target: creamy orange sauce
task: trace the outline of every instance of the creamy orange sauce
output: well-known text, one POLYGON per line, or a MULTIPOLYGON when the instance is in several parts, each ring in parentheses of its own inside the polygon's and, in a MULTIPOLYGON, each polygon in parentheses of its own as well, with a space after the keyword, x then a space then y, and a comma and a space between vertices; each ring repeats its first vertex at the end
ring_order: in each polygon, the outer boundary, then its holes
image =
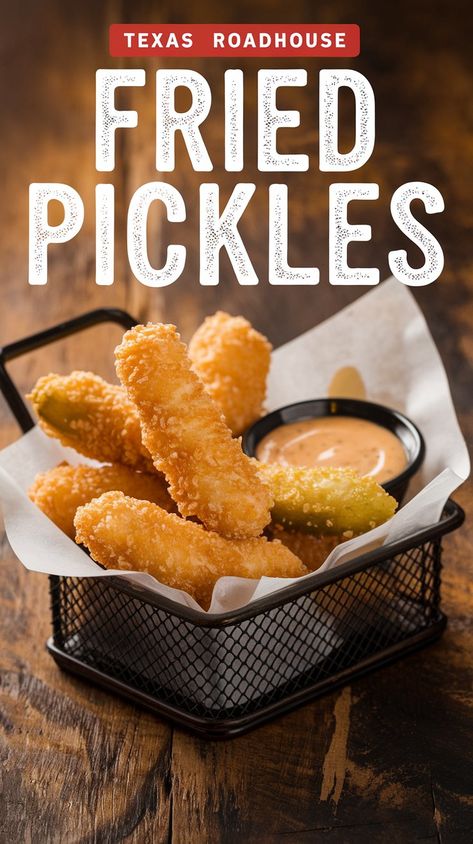
POLYGON ((256 455, 260 461, 285 465, 316 467, 322 466, 351 467, 360 475, 374 477, 379 483, 383 483, 398 475, 408 464, 402 443, 391 431, 370 421, 354 417, 338 416, 328 416, 283 425, 276 428, 262 439, 258 445, 256 455))

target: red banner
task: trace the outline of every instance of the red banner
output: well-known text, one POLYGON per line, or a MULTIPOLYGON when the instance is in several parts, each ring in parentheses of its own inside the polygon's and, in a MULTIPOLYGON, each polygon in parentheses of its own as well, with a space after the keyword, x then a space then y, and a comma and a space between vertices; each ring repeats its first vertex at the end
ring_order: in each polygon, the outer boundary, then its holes
POLYGON ((188 24, 184 25, 160 24, 112 24, 109 33, 109 48, 111 56, 120 57, 132 56, 227 57, 290 57, 294 56, 315 57, 356 57, 360 51, 360 32, 358 24, 274 24, 268 25, 238 24, 188 24))

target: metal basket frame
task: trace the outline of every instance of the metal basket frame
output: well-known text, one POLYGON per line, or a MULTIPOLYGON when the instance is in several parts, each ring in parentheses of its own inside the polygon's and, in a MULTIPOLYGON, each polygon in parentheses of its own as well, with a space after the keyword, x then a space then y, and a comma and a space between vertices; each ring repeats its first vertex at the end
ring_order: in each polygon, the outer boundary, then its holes
MULTIPOLYGON (((46 645, 59 666, 87 678, 209 738, 224 738, 236 735, 438 639, 447 621, 440 608, 441 537, 461 525, 465 514, 455 502, 449 501, 439 522, 396 543, 387 544, 324 573, 314 575, 231 612, 211 615, 183 606, 120 577, 80 579, 50 576, 53 635, 46 645)), ((130 329, 137 321, 119 309, 98 309, 11 344, 0 349, 0 389, 24 433, 35 424, 5 365, 13 359, 102 322, 113 322, 130 329)))

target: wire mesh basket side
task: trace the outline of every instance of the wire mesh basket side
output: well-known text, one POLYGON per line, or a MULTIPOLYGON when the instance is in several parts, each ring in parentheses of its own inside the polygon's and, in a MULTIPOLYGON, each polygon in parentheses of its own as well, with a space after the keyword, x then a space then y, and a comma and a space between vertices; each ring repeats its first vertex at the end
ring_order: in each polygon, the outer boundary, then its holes
POLYGON ((103 579, 53 578, 51 586, 55 645, 65 653, 121 682, 190 713, 211 719, 234 718, 253 712, 303 688, 328 679, 367 658, 419 633, 439 619, 440 557, 440 540, 434 540, 412 548, 394 557, 332 582, 236 623, 203 627, 181 618, 167 609, 134 597, 103 579))

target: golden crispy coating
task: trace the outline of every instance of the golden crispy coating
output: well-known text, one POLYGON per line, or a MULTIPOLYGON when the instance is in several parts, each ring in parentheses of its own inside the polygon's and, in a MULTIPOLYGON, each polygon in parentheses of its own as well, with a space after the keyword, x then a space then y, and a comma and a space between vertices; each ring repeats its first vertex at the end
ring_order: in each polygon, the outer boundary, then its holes
POLYGON ((398 503, 371 477, 360 477, 352 469, 326 467, 310 468, 257 463, 261 476, 270 486, 274 499, 272 521, 288 528, 321 535, 341 535, 343 540, 365 532, 387 521, 395 512, 398 503))
POLYGON ((213 587, 217 579, 225 575, 258 578, 262 576, 297 577, 307 573, 306 568, 290 551, 277 541, 271 542, 264 538, 229 540, 205 529, 200 525, 166 512, 154 504, 127 497, 119 492, 109 492, 78 509, 75 519, 76 541, 86 545, 94 559, 106 567, 147 572, 164 584, 186 591, 206 610, 210 604, 213 587))
POLYGON ((139 417, 136 409, 121 386, 109 384, 98 376, 90 372, 75 371, 66 376, 50 374, 39 379, 29 396, 38 415, 40 425, 47 434, 60 440, 63 445, 72 447, 85 456, 103 462, 121 463, 139 470, 155 471, 149 454, 142 444, 139 417))
POLYGON ((207 317, 191 339, 189 346, 189 356, 194 370, 202 380, 208 393, 221 408, 228 426, 235 436, 239 436, 250 425, 261 416, 266 393, 266 383, 270 362, 271 345, 265 337, 254 329, 248 321, 241 316, 233 317, 223 311, 219 311, 212 316, 207 317))
POLYGON ((181 342, 175 326, 159 324, 136 327, 126 333, 120 346, 116 349, 117 373, 139 411, 144 444, 153 457, 156 468, 164 473, 169 484, 171 494, 183 516, 196 516, 208 528, 229 537, 241 538, 259 535, 270 519, 271 496, 267 487, 258 477, 257 469, 243 453, 239 442, 232 437, 217 406, 206 392, 200 380, 191 368, 185 345, 181 342))
POLYGON ((336 535, 317 536, 312 534, 295 531, 286 531, 278 525, 271 525, 266 531, 271 538, 278 539, 298 557, 310 571, 316 571, 325 561, 328 556, 335 547, 342 542, 345 541, 343 537, 336 535))
POLYGON ((127 467, 118 464, 96 468, 83 465, 72 466, 65 463, 38 475, 29 490, 29 497, 62 531, 75 539, 74 517, 78 508, 107 491, 118 490, 135 498, 148 500, 169 511, 175 510, 175 505, 169 495, 163 477, 157 474, 139 473, 127 467))

